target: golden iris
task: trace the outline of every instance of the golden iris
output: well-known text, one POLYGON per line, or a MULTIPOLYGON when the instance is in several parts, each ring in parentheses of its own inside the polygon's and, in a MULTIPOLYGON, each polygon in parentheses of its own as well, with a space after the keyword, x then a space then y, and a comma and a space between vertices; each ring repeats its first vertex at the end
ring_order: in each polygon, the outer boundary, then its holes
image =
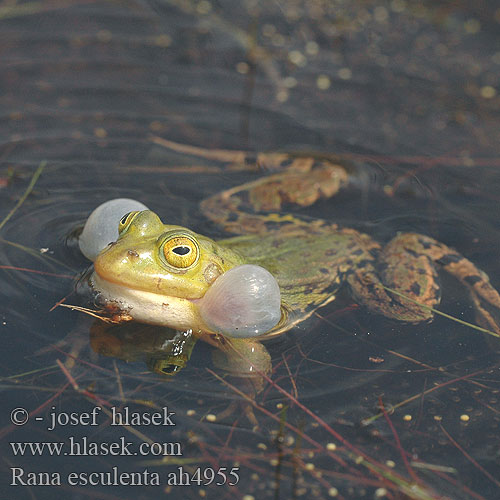
POLYGON ((185 235, 171 237, 163 243, 163 254, 168 264, 176 268, 184 269, 190 267, 197 261, 199 254, 199 248, 194 239, 185 235))

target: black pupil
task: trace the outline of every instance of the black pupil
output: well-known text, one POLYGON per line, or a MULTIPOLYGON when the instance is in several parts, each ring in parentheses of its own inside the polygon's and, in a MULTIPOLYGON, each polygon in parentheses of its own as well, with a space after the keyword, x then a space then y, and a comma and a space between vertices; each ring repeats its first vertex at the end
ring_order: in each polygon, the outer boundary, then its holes
POLYGON ((131 212, 130 212, 126 214, 121 218, 120 222, 123 226, 126 223, 127 219, 129 216, 131 212))
POLYGON ((167 365, 161 369, 162 371, 163 372, 168 374, 177 372, 179 367, 173 364, 169 364, 167 365))
POLYGON ((175 247, 172 251, 178 255, 182 255, 181 256, 188 254, 190 252, 190 248, 186 246, 177 246, 179 247, 175 247))

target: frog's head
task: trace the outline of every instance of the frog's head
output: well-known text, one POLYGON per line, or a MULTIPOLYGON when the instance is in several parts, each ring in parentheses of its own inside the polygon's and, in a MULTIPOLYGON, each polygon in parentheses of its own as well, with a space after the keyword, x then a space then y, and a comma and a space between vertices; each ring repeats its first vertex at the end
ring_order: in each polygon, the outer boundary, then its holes
POLYGON ((229 249, 217 245, 213 240, 197 234, 183 227, 163 224, 158 216, 152 210, 129 212, 121 218, 118 229, 119 235, 117 241, 109 244, 97 257, 94 264, 95 270, 101 279, 131 289, 188 299, 198 299, 202 297, 216 278, 233 267, 242 263, 240 257, 229 249))
POLYGON ((265 270, 256 266, 245 265, 242 257, 229 248, 180 226, 163 224, 159 217, 150 210, 129 212, 120 219, 118 226, 118 239, 102 250, 95 258, 92 285, 105 301, 114 303, 126 310, 136 320, 178 329, 222 333, 234 336, 253 336, 266 332, 279 321, 279 288, 274 278, 265 270), (270 298, 272 294, 272 319, 263 323, 264 309, 269 309, 270 298))

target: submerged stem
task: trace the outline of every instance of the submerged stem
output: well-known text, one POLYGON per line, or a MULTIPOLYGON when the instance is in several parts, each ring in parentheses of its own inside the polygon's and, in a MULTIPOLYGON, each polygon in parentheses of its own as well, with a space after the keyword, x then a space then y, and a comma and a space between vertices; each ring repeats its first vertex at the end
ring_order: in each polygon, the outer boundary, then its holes
POLYGON ((0 231, 3 227, 14 214, 21 205, 22 205, 33 189, 36 183, 47 163, 46 161, 42 161, 33 175, 29 184, 24 193, 21 197, 16 204, 7 215, 0 223, 0 231))

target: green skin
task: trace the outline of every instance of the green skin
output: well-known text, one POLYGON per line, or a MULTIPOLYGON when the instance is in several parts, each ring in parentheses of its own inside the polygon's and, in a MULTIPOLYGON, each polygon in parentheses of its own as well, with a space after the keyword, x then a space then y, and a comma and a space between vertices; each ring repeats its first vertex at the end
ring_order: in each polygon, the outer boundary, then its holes
MULTIPOLYGON (((310 158, 293 158, 281 153, 257 156, 257 163, 280 171, 218 194, 203 201, 201 207, 205 215, 222 226, 226 231, 240 235, 217 242, 182 227, 163 224, 155 213, 149 211, 139 212, 120 232, 118 241, 102 251, 95 262, 94 288, 101 293, 106 302, 122 308, 133 319, 177 329, 192 329, 196 335, 215 342, 228 354, 232 350, 247 352, 249 346, 258 351, 255 362, 266 372, 268 368, 268 354, 255 339, 235 341, 221 338, 205 326, 197 310, 197 302, 220 274, 235 266, 245 263, 260 265, 270 271, 278 281, 281 293, 283 317, 279 324, 261 338, 281 334, 311 315, 318 308, 333 300, 340 287, 348 283, 354 299, 372 311, 393 319, 413 323, 432 319, 432 309, 440 303, 440 293, 436 264, 457 278, 468 290, 480 324, 500 334, 495 315, 500 311, 500 295, 490 284, 487 275, 455 250, 427 236, 413 233, 401 233, 383 247, 369 236, 322 220, 304 220, 283 213, 283 203, 294 203, 300 206, 310 205, 319 198, 332 196, 348 182, 348 175, 342 166, 326 161, 316 161, 310 158), (199 259, 188 269, 180 269, 165 262, 162 244, 173 233, 187 235, 199 246, 199 259), (148 296, 173 309, 173 314, 142 314, 140 309, 147 307, 148 296), (132 308, 128 298, 122 296, 129 290, 148 293, 132 308), (403 295, 392 293, 388 288, 403 295)), ((163 141, 170 148, 193 155, 241 163, 246 163, 245 153, 214 150, 210 151, 163 141)), ((241 364, 240 356, 228 369, 238 371, 241 364)), ((238 357, 228 356, 229 362, 238 357)))
POLYGON ((100 253, 94 263, 95 274, 93 279, 97 290, 106 295, 108 301, 114 301, 123 309, 127 309, 130 316, 137 320, 178 329, 191 329, 199 333, 208 330, 198 312, 197 299, 201 299, 218 276, 230 269, 245 262, 244 258, 229 248, 219 245, 210 239, 178 226, 164 225, 156 214, 150 211, 143 211, 135 214, 130 222, 120 229, 118 240, 100 253), (199 256, 195 264, 186 268, 171 266, 164 257, 163 244, 171 238, 177 236, 188 237, 197 243, 199 256), (133 298, 126 298, 127 291, 144 292, 144 301, 159 299, 161 306, 149 313, 145 312, 140 308, 149 304, 134 304, 133 298))

